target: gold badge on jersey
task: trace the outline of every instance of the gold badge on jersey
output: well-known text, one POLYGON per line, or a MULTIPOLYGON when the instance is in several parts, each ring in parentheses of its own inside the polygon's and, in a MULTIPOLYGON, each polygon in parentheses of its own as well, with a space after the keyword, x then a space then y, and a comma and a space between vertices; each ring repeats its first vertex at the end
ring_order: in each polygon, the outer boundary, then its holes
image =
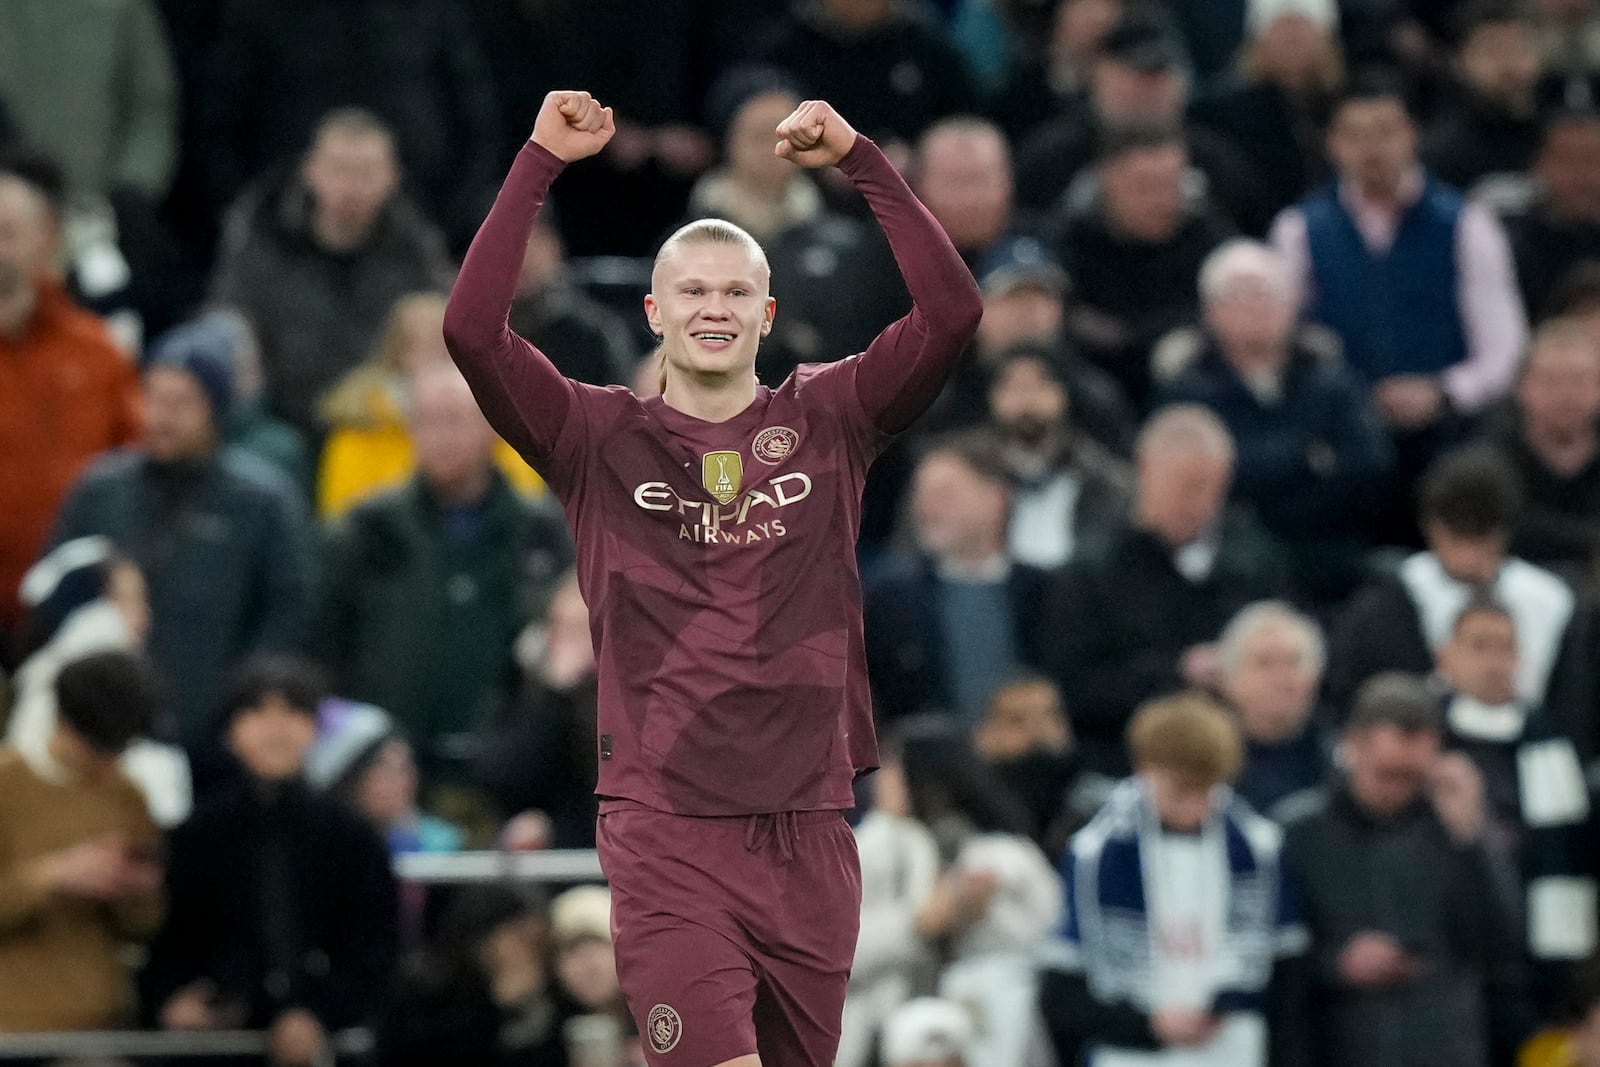
POLYGON ((702 480, 704 488, 721 504, 728 504, 737 498, 742 482, 742 457, 738 451, 717 451, 703 455, 702 480))

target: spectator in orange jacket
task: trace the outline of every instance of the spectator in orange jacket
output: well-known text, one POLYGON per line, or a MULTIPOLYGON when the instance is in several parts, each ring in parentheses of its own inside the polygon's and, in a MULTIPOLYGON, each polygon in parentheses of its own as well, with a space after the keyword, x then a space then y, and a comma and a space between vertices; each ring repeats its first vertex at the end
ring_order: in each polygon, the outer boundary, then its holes
POLYGON ((22 574, 38 558, 60 501, 85 463, 98 452, 127 443, 137 437, 139 393, 136 372, 112 342, 101 320, 72 304, 52 268, 59 245, 63 185, 58 172, 43 160, 22 157, 0 160, 0 659, 9 651, 19 619, 17 591, 22 574))

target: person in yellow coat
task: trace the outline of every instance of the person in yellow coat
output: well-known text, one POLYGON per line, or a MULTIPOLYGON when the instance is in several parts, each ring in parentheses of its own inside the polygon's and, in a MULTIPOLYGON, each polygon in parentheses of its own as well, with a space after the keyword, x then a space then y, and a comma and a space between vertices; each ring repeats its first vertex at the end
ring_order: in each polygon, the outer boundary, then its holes
MULTIPOLYGON (((450 364, 441 332, 446 298, 438 293, 418 292, 401 296, 391 308, 378 344, 368 359, 356 367, 329 392, 320 409, 328 432, 321 456, 316 491, 317 515, 324 520, 337 518, 357 503, 407 478, 415 466, 414 446, 406 420, 403 399, 405 381, 419 369, 434 363, 450 364)), ((517 491, 534 496, 544 492, 543 480, 503 441, 498 441, 495 452, 496 464, 517 491)))
POLYGON ((1569 1025, 1550 1029, 1536 1035, 1524 1045, 1518 1058, 1518 1067, 1600 1067, 1600 960, 1592 960, 1580 969, 1575 979, 1569 1003, 1571 1021, 1569 1025))

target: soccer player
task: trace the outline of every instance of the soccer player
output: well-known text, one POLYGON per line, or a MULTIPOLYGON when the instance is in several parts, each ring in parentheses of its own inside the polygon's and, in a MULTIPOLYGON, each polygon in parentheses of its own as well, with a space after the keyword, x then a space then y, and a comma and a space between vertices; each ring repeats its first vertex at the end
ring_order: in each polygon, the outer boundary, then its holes
POLYGON ((833 1057, 859 918, 859 870, 853 838, 840 812, 853 806, 852 780, 876 766, 855 555, 862 488, 869 464, 937 395, 982 313, 976 285, 949 241, 879 150, 823 101, 806 101, 775 130, 776 154, 805 167, 838 166, 864 195, 888 237, 915 306, 859 355, 828 365, 804 365, 775 391, 757 384, 755 354, 775 315, 765 255, 750 235, 723 220, 693 222, 664 242, 644 310, 661 343, 664 394, 650 398, 570 381, 506 324, 525 244, 540 204, 564 165, 597 153, 615 132, 611 111, 584 92, 551 93, 462 267, 445 320, 446 341, 492 423, 542 474, 563 504, 576 537, 580 586, 589 607, 598 666, 599 853, 612 891, 618 973, 653 1067, 817 1067, 833 1057))

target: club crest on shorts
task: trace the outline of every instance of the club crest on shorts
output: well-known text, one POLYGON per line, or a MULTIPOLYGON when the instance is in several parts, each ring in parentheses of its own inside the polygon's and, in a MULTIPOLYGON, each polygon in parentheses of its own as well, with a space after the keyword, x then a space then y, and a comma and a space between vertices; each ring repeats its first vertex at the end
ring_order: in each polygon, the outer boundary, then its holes
POLYGON ((665 1004, 656 1004, 648 1014, 646 1030, 653 1049, 661 1055, 670 1051, 678 1044, 683 1032, 683 1026, 681 1018, 675 1009, 665 1004))
POLYGON ((740 453, 735 451, 717 451, 703 455, 702 485, 720 504, 728 504, 737 498, 742 482, 742 458, 740 453))
POLYGON ((754 455, 758 460, 774 466, 792 454, 798 443, 798 435, 796 431, 786 426, 775 426, 764 429, 755 437, 752 449, 754 455))

